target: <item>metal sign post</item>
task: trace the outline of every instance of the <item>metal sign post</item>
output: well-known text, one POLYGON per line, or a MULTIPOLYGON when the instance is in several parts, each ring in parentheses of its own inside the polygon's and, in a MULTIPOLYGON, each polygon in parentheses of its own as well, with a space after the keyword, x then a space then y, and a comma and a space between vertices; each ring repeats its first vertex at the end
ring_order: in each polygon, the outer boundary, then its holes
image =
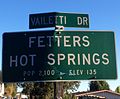
MULTIPOLYGON (((63 99, 63 89, 62 82, 55 82, 54 85, 54 93, 55 97, 54 95, 55 98, 53 99, 63 99)), ((62 26, 57 26, 55 27, 55 31, 59 32, 58 33, 57 34, 59 37, 61 33, 60 31, 63 31, 64 29, 64 27, 62 26)), ((58 52, 59 52, 59 51, 58 50, 58 52)))

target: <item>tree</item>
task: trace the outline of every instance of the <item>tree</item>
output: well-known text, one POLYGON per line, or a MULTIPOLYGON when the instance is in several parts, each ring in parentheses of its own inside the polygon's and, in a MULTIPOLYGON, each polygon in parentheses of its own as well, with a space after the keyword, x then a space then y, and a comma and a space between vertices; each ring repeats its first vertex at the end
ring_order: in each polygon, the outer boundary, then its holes
POLYGON ((10 96, 14 97, 16 95, 17 91, 17 87, 16 83, 5 83, 5 92, 6 96, 10 96))
POLYGON ((72 81, 70 82, 63 82, 63 86, 64 92, 68 93, 69 90, 69 92, 72 91, 72 92, 77 90, 80 85, 80 82, 78 81, 72 81))
MULTIPOLYGON (((48 99, 48 98, 51 99, 52 96, 53 98, 54 94, 54 83, 52 82, 36 82, 32 83, 22 83, 18 85, 23 88, 23 91, 22 92, 31 96, 36 96, 34 97, 39 96, 40 99, 46 99, 45 97, 48 97, 46 98, 48 99)), ((62 84, 64 91, 63 89, 63 94, 67 94, 68 92, 76 90, 78 88, 80 84, 81 83, 76 81, 72 82, 62 82, 62 84)))
POLYGON ((118 86, 115 90, 115 92, 120 93, 120 86, 118 86))
POLYGON ((40 99, 45 99, 43 98, 47 95, 49 95, 49 93, 54 93, 52 92, 53 90, 53 83, 47 82, 49 83, 43 82, 27 82, 25 83, 19 83, 18 86, 23 88, 22 94, 23 93, 24 93, 30 96, 30 99, 33 97, 38 97, 38 95, 40 99))
MULTIPOLYGON (((5 90, 5 92, 6 96, 10 96, 14 97, 16 95, 17 91, 17 84, 15 83, 6 83, 4 84, 5 90)), ((2 80, 2 71, 0 71, 0 83, 2 80)))
POLYGON ((26 83, 18 83, 18 86, 24 89, 23 90, 22 92, 28 95, 30 95, 30 93, 34 87, 34 83, 24 82, 26 83))
POLYGON ((105 90, 110 90, 109 85, 106 81, 91 81, 89 84, 90 91, 94 91, 105 90))

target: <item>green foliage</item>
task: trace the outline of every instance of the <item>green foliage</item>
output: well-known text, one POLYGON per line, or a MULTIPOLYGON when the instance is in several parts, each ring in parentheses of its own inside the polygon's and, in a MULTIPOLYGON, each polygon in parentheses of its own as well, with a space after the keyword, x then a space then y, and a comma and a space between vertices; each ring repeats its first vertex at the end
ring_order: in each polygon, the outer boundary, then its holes
POLYGON ((26 83, 21 83, 21 86, 19 86, 23 88, 23 93, 28 94, 29 95, 31 91, 32 91, 34 87, 34 83, 32 83, 26 82, 28 83, 24 82, 26 83))
POLYGON ((80 85, 80 82, 76 81, 73 81, 69 82, 63 82, 63 86, 64 92, 68 93, 68 92, 72 91, 72 92, 77 90, 80 85))
POLYGON ((109 85, 106 81, 92 81, 89 83, 90 91, 94 91, 105 90, 110 90, 109 85))
POLYGON ((22 94, 23 93, 24 93, 32 97, 33 96, 41 98, 43 98, 49 93, 53 91, 53 88, 52 83, 47 82, 49 83, 41 82, 33 82, 35 83, 31 82, 30 83, 28 82, 26 83, 22 83, 18 85, 23 88, 22 94))
MULTIPOLYGON (((32 82, 30 83, 19 83, 18 85, 23 88, 23 91, 22 92, 31 96, 31 97, 34 96, 34 97, 39 96, 40 99, 46 99, 45 97, 47 97, 47 99, 51 99, 53 99, 54 95, 54 83, 52 82, 33 82, 35 83, 32 82)), ((63 96, 67 95, 66 96, 66 97, 71 97, 70 94, 67 94, 75 90, 77 90, 78 86, 79 88, 80 82, 75 81, 73 82, 62 82, 63 90, 64 88, 63 93, 64 95, 63 96)), ((71 98, 67 98, 69 99, 71 98)))
POLYGON ((120 86, 118 86, 115 90, 115 92, 120 93, 120 86))
POLYGON ((76 95, 70 94, 64 94, 64 95, 63 99, 76 99, 78 98, 74 96, 76 95))

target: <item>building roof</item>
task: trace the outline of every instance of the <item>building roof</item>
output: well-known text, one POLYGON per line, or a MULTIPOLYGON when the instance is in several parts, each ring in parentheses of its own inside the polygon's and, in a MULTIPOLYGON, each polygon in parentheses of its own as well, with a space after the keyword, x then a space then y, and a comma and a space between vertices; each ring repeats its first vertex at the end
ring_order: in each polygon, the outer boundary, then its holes
POLYGON ((117 93, 113 91, 109 90, 99 90, 101 91, 96 91, 90 92, 92 91, 87 92, 89 91, 85 92, 81 92, 75 93, 74 92, 75 96, 80 96, 91 95, 99 93, 104 93, 105 92, 113 94, 118 95, 120 96, 120 93, 117 93))
POLYGON ((105 97, 96 95, 86 95, 82 96, 78 96, 81 97, 94 97, 102 99, 105 99, 105 97))

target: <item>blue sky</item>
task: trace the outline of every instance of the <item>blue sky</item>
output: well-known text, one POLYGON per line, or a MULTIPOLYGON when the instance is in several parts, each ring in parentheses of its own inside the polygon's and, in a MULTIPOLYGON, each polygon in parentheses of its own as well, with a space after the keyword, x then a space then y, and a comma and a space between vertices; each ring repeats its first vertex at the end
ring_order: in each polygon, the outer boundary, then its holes
MULTIPOLYGON (((54 12, 67 12, 82 13, 89 14, 90 20, 90 28, 86 29, 82 28, 79 30, 111 30, 115 32, 116 34, 116 50, 117 62, 118 76, 118 80, 107 80, 110 85, 111 90, 115 90, 116 87, 120 85, 120 65, 119 67, 120 61, 119 62, 120 56, 120 50, 119 52, 120 46, 120 10, 119 12, 120 6, 120 0, 69 0, 71 1, 65 0, 35 0, 1 0, 0 3, 0 63, 2 66, 2 35, 4 32, 23 31, 29 31, 29 14, 37 13, 54 12)), ((81 85, 79 89, 80 91, 85 90, 87 90, 88 86, 88 81, 82 81, 81 85)))

